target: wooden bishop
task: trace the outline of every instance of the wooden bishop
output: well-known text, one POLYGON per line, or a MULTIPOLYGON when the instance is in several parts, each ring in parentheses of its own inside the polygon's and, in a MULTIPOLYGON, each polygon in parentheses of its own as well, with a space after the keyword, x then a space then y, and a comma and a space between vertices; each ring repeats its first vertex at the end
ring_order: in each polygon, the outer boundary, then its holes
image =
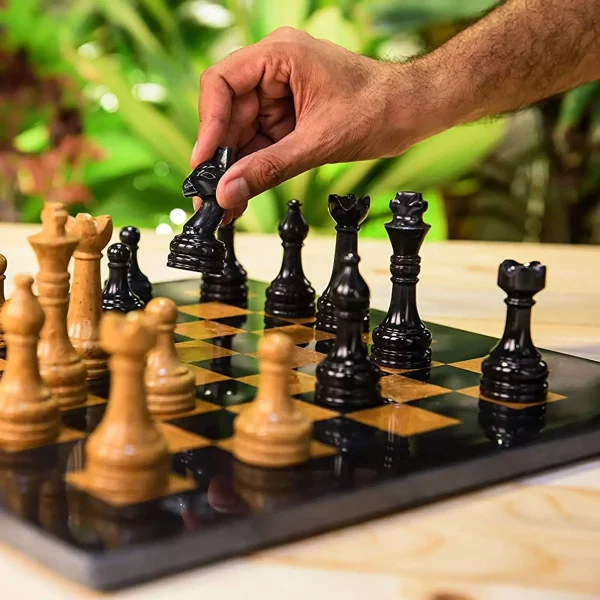
POLYGON ((111 217, 106 215, 95 218, 86 213, 80 213, 74 218, 68 218, 66 230, 80 239, 74 253, 73 282, 67 320, 69 337, 73 346, 83 359, 87 369, 87 382, 101 379, 108 375, 107 355, 101 347, 99 340, 99 324, 102 313, 102 289, 100 265, 103 250, 112 236, 113 226, 111 217))
POLYGON ((194 410, 196 400, 195 385, 195 378, 190 368, 180 360, 175 348, 173 333, 176 325, 177 313, 177 306, 172 300, 165 298, 155 298, 146 305, 145 312, 156 323, 157 339, 156 345, 151 349, 146 358, 145 382, 147 394, 147 402, 150 413, 155 414, 172 414, 194 410))
POLYGON ((166 440, 147 410, 144 380, 145 355, 156 342, 155 326, 142 311, 134 311, 125 315, 115 311, 104 315, 101 321, 100 334, 102 347, 110 354, 109 362, 111 385, 107 409, 100 424, 90 436, 86 448, 86 469, 87 485, 93 490, 118 502, 127 503, 141 502, 163 492, 168 486, 170 463, 166 440))
POLYGON ((283 333, 276 332, 265 335, 260 341, 258 351, 260 362, 260 382, 257 394, 250 406, 240 413, 234 422, 233 454, 241 462, 259 467, 274 468, 290 467, 304 462, 309 459, 312 428, 311 422, 299 411, 290 395, 289 384, 289 375, 294 349, 293 341, 283 333))
POLYGON ((85 403, 87 398, 86 366, 70 341, 67 330, 67 313, 69 301, 69 276, 68 266, 72 255, 78 244, 78 238, 72 234, 67 233, 65 227, 68 215, 62 203, 46 202, 41 214, 43 230, 27 238, 37 257, 39 265, 37 280, 39 299, 45 314, 45 320, 41 333, 38 348, 38 357, 42 379, 51 389, 55 398, 61 407, 70 407, 85 403))
POLYGON ((23 275, 17 275, 14 281, 15 288, 12 297, 3 307, 2 318, 7 347, 7 358, 4 373, 0 383, 0 447, 9 451, 18 451, 55 442, 59 434, 61 421, 58 405, 49 387, 43 383, 40 374, 37 356, 37 349, 40 331, 44 323, 44 313, 39 302, 32 292, 33 278, 23 275))

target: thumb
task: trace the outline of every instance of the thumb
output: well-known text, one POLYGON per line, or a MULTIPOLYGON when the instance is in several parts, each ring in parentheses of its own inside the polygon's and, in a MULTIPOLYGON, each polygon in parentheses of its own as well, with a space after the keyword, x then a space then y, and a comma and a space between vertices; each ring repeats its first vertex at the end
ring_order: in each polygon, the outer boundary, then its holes
POLYGON ((248 155, 236 162, 225 174, 220 181, 217 190, 217 200, 222 208, 231 209, 247 201, 251 198, 318 165, 316 149, 307 144, 296 130, 269 147, 259 150, 248 155))

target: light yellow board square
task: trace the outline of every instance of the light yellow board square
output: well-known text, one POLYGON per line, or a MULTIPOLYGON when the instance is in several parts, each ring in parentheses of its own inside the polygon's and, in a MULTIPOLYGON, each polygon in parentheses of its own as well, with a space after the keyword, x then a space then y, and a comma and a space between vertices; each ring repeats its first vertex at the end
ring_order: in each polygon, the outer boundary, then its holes
POLYGON ((178 324, 175 329, 175 333, 198 340, 207 339, 221 336, 225 336, 243 333, 243 330, 213 321, 202 320, 178 324))
MULTIPOLYGON (((333 447, 324 444, 315 440, 311 440, 310 453, 311 458, 319 458, 336 454, 337 450, 333 447)), ((232 437, 218 441, 216 445, 229 453, 233 453, 233 437, 232 437)))
POLYGON ((195 376, 195 382, 197 386, 210 384, 226 380, 231 378, 224 375, 193 365, 189 365, 189 367, 192 371, 195 376))
POLYGON ((423 382, 398 375, 388 375, 381 378, 381 395, 396 402, 401 403, 442 394, 452 391, 446 388, 425 382, 423 382))
POLYGON ((210 441, 200 436, 193 434, 171 424, 165 423, 158 423, 159 430, 163 433, 167 441, 169 452, 172 454, 185 450, 196 448, 201 448, 210 445, 210 441))
MULTIPOLYGON (((396 369, 385 367, 380 367, 383 371, 394 374, 398 375, 414 371, 419 370, 414 368, 406 369, 396 369)), ((444 363, 432 361, 429 368, 433 368, 438 367, 444 365, 444 363)))
POLYGON ((554 393, 555 392, 548 392, 546 401, 534 403, 515 403, 496 400, 488 398, 480 394, 480 386, 473 386, 468 388, 464 388, 457 391, 463 394, 480 399, 509 408, 517 410, 521 410, 532 406, 536 406, 548 403, 559 401, 566 399, 566 396, 554 393))
POLYGON ((459 368, 476 373, 481 374, 481 365, 484 359, 482 356, 481 358, 477 358, 451 363, 450 366, 459 368))
POLYGON ((313 341, 319 341, 327 339, 332 339, 336 335, 297 324, 296 324, 273 328, 266 330, 259 330, 252 332, 261 336, 275 331, 287 334, 292 340, 294 344, 304 344, 313 341))
POLYGON ((180 359, 184 362, 188 363, 212 359, 230 356, 232 356, 238 353, 231 350, 204 342, 193 340, 181 342, 175 344, 176 349, 180 359))
MULTIPOLYGON (((65 479, 69 484, 81 489, 109 504, 116 507, 123 507, 132 504, 113 497, 109 493, 100 492, 92 487, 89 482, 89 475, 87 471, 83 470, 66 474, 65 479)), ((146 502, 162 496, 167 496, 194 489, 195 484, 191 479, 187 479, 171 472, 169 476, 167 487, 159 493, 150 494, 143 498, 138 499, 134 504, 146 502)))
POLYGON ((179 307, 179 312, 204 319, 212 319, 225 318, 249 314, 249 310, 217 302, 209 302, 203 303, 179 307))
POLYGON ((202 414, 220 409, 220 407, 211 403, 201 400, 196 399, 195 407, 191 411, 167 414, 153 414, 153 418, 157 421, 164 421, 176 418, 180 418, 202 414))
POLYGON ((339 413, 333 411, 301 400, 295 399, 296 406, 302 413, 302 414, 313 422, 333 418, 339 416, 339 413))
POLYGON ((405 437, 459 424, 459 420, 440 415, 420 408, 403 404, 391 404, 383 406, 364 410, 345 415, 351 419, 359 422, 396 435, 405 437))
MULTIPOLYGON (((289 368, 294 368, 322 363, 321 362, 325 359, 326 355, 307 348, 303 348, 296 345, 293 350, 293 354, 292 361, 289 368)), ((258 359, 259 357, 258 352, 252 352, 247 355, 258 359)))
MULTIPOLYGON (((295 371, 290 371, 289 374, 290 395, 297 395, 313 391, 316 386, 316 378, 313 376, 308 374, 295 371)), ((259 387, 260 377, 258 374, 235 379, 235 380, 255 387, 259 387)))
POLYGON ((56 443, 62 443, 75 440, 81 439, 86 436, 83 432, 63 426, 61 428, 58 439, 56 443))

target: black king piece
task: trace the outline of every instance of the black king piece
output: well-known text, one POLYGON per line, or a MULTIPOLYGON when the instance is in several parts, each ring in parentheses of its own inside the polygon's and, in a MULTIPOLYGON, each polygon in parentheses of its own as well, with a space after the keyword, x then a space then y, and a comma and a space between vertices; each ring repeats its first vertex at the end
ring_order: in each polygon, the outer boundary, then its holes
MULTIPOLYGON (((336 223, 336 240, 332 273, 329 283, 317 301, 316 328, 334 334, 336 330, 336 323, 334 309, 331 299, 332 286, 340 272, 342 257, 349 253, 357 253, 358 232, 361 224, 367 216, 370 206, 370 196, 357 197, 353 194, 342 196, 331 194, 328 199, 328 205, 329 213, 336 223)), ((369 317, 367 313, 363 327, 364 332, 369 332, 369 317)))
POLYGON ((247 274, 245 270, 239 262, 235 254, 234 244, 235 220, 229 223, 220 225, 217 234, 219 240, 225 244, 226 250, 225 266, 221 274, 206 274, 202 276, 201 295, 201 301, 216 301, 241 307, 246 307, 248 297, 247 274))
POLYGON ((546 268, 538 262, 533 262, 522 264, 512 260, 506 260, 499 266, 498 277, 498 286, 508 294, 505 300, 507 311, 504 333, 502 337, 482 363, 481 394, 487 398, 518 403, 532 403, 544 401, 547 395, 548 366, 542 359, 541 355, 534 345, 531 336, 531 310, 535 302, 532 297, 546 286, 546 268))
POLYGON ((390 267, 392 286, 392 293, 389 309, 383 321, 373 331, 372 360, 382 367, 403 369, 428 367, 431 363, 431 333, 423 323, 418 312, 416 298, 416 290, 421 260, 418 252, 431 225, 423 222, 423 215, 429 206, 420 193, 410 192, 400 192, 390 202, 390 208, 393 214, 392 220, 385 225, 393 250, 390 267))
POLYGON ((267 288, 266 293, 265 311, 269 316, 295 318, 309 318, 315 316, 315 291, 304 275, 301 257, 301 251, 304 241, 308 235, 309 227, 300 210, 301 204, 298 200, 289 200, 288 205, 288 211, 279 226, 279 233, 284 251, 280 272, 267 288))
POLYGON ((318 366, 316 372, 317 381, 315 393, 315 403, 338 409, 350 409, 355 410, 381 404, 380 385, 381 372, 378 366, 372 363, 368 356, 367 348, 362 338, 362 330, 365 314, 369 310, 370 292, 367 284, 361 275, 358 266, 360 260, 357 254, 350 253, 342 258, 341 270, 333 285, 331 295, 337 321, 336 337, 333 345, 325 358, 318 366))
POLYGON ((219 182, 232 163, 232 149, 219 147, 211 160, 200 164, 184 181, 182 189, 185 198, 201 197, 202 205, 184 226, 181 234, 175 236, 171 242, 167 263, 168 267, 210 274, 221 273, 224 267, 226 252, 224 243, 216 239, 215 233, 224 216, 224 211, 216 201, 216 190, 219 182))

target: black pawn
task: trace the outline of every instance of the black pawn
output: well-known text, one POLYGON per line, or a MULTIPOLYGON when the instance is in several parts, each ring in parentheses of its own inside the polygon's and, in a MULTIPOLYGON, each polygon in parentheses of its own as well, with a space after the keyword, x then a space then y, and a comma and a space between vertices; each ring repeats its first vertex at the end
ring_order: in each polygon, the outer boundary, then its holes
MULTIPOLYGON (((328 199, 328 205, 329 213, 336 223, 336 241, 332 273, 328 284, 317 303, 316 328, 328 332, 335 333, 336 329, 335 311, 331 299, 331 291, 333 284, 340 272, 342 257, 349 253, 357 253, 358 234, 361 224, 367 216, 370 206, 370 196, 360 197, 351 194, 346 196, 330 195, 328 199)), ((363 327, 364 332, 369 332, 369 315, 367 314, 363 327)))
POLYGON ((390 201, 390 208, 393 214, 392 220, 385 225, 393 250, 390 267, 392 286, 390 306, 384 320, 373 330, 372 360, 382 367, 405 369, 425 368, 431 364, 431 347, 432 335, 419 316, 416 299, 416 290, 421 260, 419 252, 430 225, 423 222, 423 215, 429 206, 420 193, 400 192, 390 201))
POLYGON ((203 275, 201 287, 201 301, 216 301, 242 307, 246 307, 248 294, 247 273, 237 259, 234 248, 235 219, 228 224, 221 224, 218 230, 218 239, 226 246, 226 254, 225 265, 221 274, 207 274, 203 275))
POLYGON ((224 267, 226 252, 225 244, 216 239, 215 235, 224 215, 224 211, 216 201, 216 191, 218 183, 232 163, 232 149, 219 147, 211 160, 201 164, 186 178, 182 187, 184 198, 198 197, 202 198, 202 204, 198 210, 188 221, 184 226, 182 233, 174 237, 170 245, 170 251, 167 262, 168 267, 204 273, 215 274, 221 273, 224 267))
POLYGON ((281 269, 279 273, 266 290, 265 312, 271 316, 293 318, 306 318, 313 317, 315 313, 315 291, 304 275, 302 264, 301 251, 304 241, 308 234, 309 227, 300 210, 301 204, 298 200, 290 200, 288 204, 288 210, 286 215, 279 225, 279 233, 284 251, 281 269))
POLYGON ((549 372, 547 365, 534 345, 531 336, 531 310, 535 302, 532 297, 546 286, 546 268, 538 262, 522 264, 512 260, 505 260, 499 267, 497 285, 508 294, 505 300, 507 307, 506 325, 502 337, 482 363, 482 376, 480 390, 482 395, 491 399, 519 403, 532 403, 544 401, 547 395, 547 380, 549 372))
POLYGON ((144 309, 144 303, 131 290, 128 279, 128 264, 131 256, 131 252, 128 246, 123 243, 115 243, 109 247, 107 251, 109 272, 109 277, 105 285, 102 295, 102 307, 103 311, 109 311, 116 310, 125 313, 135 310, 144 309))
POLYGON ((327 356, 318 366, 316 370, 317 383, 315 393, 315 401, 319 404, 338 409, 350 409, 355 410, 381 404, 380 385, 381 371, 368 357, 367 348, 362 338, 362 328, 366 312, 369 310, 370 291, 359 271, 358 265, 360 260, 357 254, 350 253, 342 259, 341 271, 332 288, 331 297, 335 310, 337 325, 335 341, 327 356))
POLYGON ((127 226, 120 230, 120 238, 121 242, 127 245, 131 252, 131 257, 129 263, 128 278, 131 290, 137 296, 146 304, 152 299, 152 286, 148 278, 142 272, 139 266, 137 257, 138 247, 140 239, 140 230, 132 226, 127 226))

